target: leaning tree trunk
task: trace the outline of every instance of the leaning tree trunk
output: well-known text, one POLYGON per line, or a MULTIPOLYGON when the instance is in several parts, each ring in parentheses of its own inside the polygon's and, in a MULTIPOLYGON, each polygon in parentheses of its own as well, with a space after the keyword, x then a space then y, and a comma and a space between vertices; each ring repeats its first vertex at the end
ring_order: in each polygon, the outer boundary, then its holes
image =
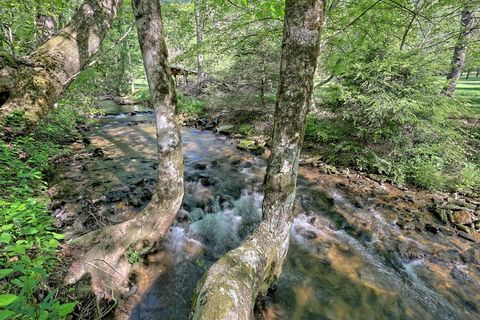
POLYGON ((313 80, 319 51, 320 37, 325 5, 324 0, 287 0, 286 4, 281 66, 281 78, 276 107, 271 157, 268 166, 265 184, 265 196, 263 204, 263 220, 251 236, 238 248, 226 254, 208 270, 196 289, 192 314, 192 319, 213 320, 239 320, 252 319, 256 296, 264 293, 280 274, 288 248, 293 215, 293 208, 296 191, 296 182, 300 150, 304 134, 305 121, 313 88, 313 80))
POLYGON ((183 157, 182 153, 180 127, 176 118, 176 98, 175 89, 168 61, 168 55, 161 17, 160 4, 159 0, 133 0, 133 7, 144 64, 155 110, 157 142, 158 167, 157 171, 158 181, 152 199, 145 209, 134 218, 125 222, 92 232, 72 241, 73 246, 94 246, 80 259, 73 264, 66 282, 74 283, 87 273, 91 273, 92 287, 97 296, 108 298, 112 298, 112 294, 126 292, 129 286, 128 278, 131 265, 128 261, 128 252, 135 252, 141 255, 147 253, 159 241, 165 236, 174 220, 183 198, 183 157))
POLYGON ((195 18, 196 34, 197 56, 197 83, 203 83, 205 76, 204 65, 203 44, 204 38, 203 25, 204 21, 203 16, 203 4, 201 0, 194 0, 194 12, 195 18))
POLYGON ((114 19, 122 0, 85 0, 76 13, 69 24, 46 42, 27 58, 17 60, 14 64, 4 64, 0 70, 0 96, 4 97, 0 102, 0 124, 4 122, 8 115, 14 112, 24 114, 24 119, 29 126, 35 125, 50 109, 74 78, 85 66, 94 53, 98 50, 114 19))
POLYGON ((469 7, 465 7, 461 15, 461 31, 454 49, 454 53, 453 58, 451 63, 451 67, 450 71, 447 76, 447 84, 442 91, 443 95, 452 96, 456 89, 457 83, 461 75, 463 66, 464 66, 468 43, 473 31, 474 13, 473 8, 469 7))

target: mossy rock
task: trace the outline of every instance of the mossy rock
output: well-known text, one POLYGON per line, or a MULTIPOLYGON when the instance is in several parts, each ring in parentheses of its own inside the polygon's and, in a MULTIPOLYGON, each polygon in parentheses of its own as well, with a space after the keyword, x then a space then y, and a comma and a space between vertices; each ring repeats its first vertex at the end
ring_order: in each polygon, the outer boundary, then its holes
POLYGON ((252 140, 241 140, 237 146, 238 149, 243 150, 249 151, 254 153, 255 154, 259 154, 263 153, 264 149, 261 145, 256 144, 256 142, 252 140))

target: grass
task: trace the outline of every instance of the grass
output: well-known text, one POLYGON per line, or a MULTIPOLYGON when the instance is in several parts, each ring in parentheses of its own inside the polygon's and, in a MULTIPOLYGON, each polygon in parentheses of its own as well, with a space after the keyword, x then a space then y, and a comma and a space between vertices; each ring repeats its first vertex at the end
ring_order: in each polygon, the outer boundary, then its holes
POLYGON ((474 114, 480 116, 480 77, 470 77, 467 81, 464 76, 459 80, 455 94, 458 97, 464 98, 466 100, 471 104, 471 109, 474 114))

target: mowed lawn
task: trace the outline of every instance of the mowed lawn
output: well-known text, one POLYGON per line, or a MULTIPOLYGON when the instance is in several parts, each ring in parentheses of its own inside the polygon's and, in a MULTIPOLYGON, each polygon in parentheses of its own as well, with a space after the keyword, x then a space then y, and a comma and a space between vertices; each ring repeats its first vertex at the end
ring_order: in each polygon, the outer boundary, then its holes
POLYGON ((480 116, 480 77, 471 77, 467 80, 463 77, 459 80, 455 94, 458 97, 464 98, 470 102, 472 106, 472 110, 476 115, 480 116))

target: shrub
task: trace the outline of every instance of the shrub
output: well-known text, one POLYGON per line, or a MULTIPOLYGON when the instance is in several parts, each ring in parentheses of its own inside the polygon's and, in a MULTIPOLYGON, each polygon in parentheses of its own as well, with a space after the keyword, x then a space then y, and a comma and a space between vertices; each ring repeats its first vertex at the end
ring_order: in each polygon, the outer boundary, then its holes
POLYGON ((243 123, 245 124, 241 124, 238 130, 240 134, 246 135, 247 136, 251 136, 256 134, 256 131, 254 127, 250 124, 249 124, 243 123))
POLYGON ((177 112, 180 113, 184 113, 192 115, 198 115, 204 112, 205 110, 205 104, 204 102, 193 97, 184 96, 182 95, 178 95, 177 98, 177 112))
POLYGON ((145 88, 138 89, 133 96, 133 98, 135 102, 140 104, 144 103, 148 103, 151 102, 152 97, 150 91, 148 87, 143 87, 145 88))
MULTIPOLYGON (((49 275, 58 264, 58 248, 63 235, 56 233, 48 207, 48 200, 45 194, 46 186, 45 176, 50 169, 50 158, 66 151, 61 144, 79 137, 74 126, 81 118, 76 110, 64 104, 60 104, 31 132, 25 136, 18 137, 8 142, 0 140, 0 293, 0 319, 12 318, 43 319, 64 319, 75 308, 75 303, 61 303, 57 290, 49 286, 49 275)), ((22 127, 21 117, 17 117, 17 126, 22 127)))
POLYGON ((325 113, 307 119, 306 141, 320 145, 328 162, 381 173, 389 176, 399 183, 409 182, 433 190, 460 190, 465 191, 477 188, 473 182, 476 170, 469 153, 466 135, 457 116, 466 108, 461 101, 440 95, 441 84, 435 76, 435 65, 417 56, 412 58, 412 53, 400 51, 380 45, 373 45, 363 48, 364 52, 357 52, 348 68, 338 71, 337 81, 322 89, 320 96, 325 113), (449 183, 455 179, 459 182, 455 184, 449 183))

